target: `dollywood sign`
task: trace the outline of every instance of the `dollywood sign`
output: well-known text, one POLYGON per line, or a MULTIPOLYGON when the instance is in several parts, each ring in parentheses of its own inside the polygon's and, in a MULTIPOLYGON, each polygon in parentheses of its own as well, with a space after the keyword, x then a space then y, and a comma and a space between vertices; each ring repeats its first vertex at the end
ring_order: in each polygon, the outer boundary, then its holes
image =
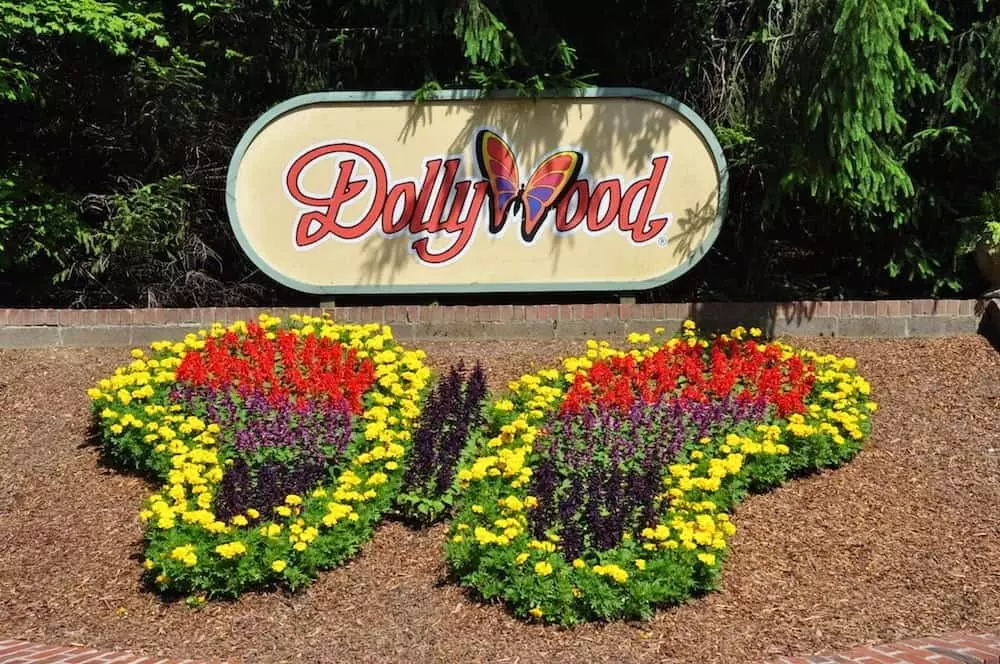
POLYGON ((270 110, 252 125, 237 147, 228 172, 227 204, 233 229, 244 251, 264 272, 282 284, 313 294, 341 294, 636 290, 661 285, 685 273, 707 252, 719 232, 726 201, 726 165, 716 138, 700 118, 675 100, 641 89, 596 89, 531 99, 499 94, 483 97, 472 91, 452 91, 415 104, 409 92, 318 93, 294 98, 270 110))

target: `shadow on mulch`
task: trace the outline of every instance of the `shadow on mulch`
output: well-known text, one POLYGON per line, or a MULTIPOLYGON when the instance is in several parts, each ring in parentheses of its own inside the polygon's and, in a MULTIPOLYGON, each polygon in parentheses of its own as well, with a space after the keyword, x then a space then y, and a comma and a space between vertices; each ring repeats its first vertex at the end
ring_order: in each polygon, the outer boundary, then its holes
MULTIPOLYGON (((416 530, 390 520, 349 564, 326 573, 300 594, 256 593, 194 609, 146 591, 142 586, 140 506, 151 485, 139 477, 110 472, 99 465, 98 450, 86 445, 89 406, 84 389, 128 359, 126 352, 102 350, 0 350, 0 628, 4 636, 180 657, 234 658, 249 662, 454 662, 505 661, 726 663, 747 662, 960 629, 974 631, 1000 625, 1000 441, 995 424, 1000 413, 1000 357, 984 338, 974 338, 878 340, 796 339, 795 344, 857 357, 880 405, 872 437, 856 460, 839 469, 796 480, 770 493, 749 497, 734 513, 738 530, 717 591, 674 608, 660 610, 651 621, 561 628, 523 624, 498 605, 480 603, 449 581, 442 559, 443 525, 416 530)), ((582 342, 434 342, 423 345, 437 370, 460 358, 483 361, 493 388, 582 347, 582 342)))

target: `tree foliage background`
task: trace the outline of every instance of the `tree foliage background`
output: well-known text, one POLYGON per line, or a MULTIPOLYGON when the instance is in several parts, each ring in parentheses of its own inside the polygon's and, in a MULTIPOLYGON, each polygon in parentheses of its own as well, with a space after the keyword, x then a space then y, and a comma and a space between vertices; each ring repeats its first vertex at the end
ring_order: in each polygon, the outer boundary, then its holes
POLYGON ((331 89, 419 89, 423 96, 445 87, 516 88, 527 94, 544 89, 591 85, 644 87, 670 94, 693 108, 715 129, 731 167, 731 206, 721 236, 709 255, 684 278, 646 296, 661 299, 775 299, 977 294, 983 289, 969 251, 1000 226, 995 203, 1000 195, 1000 19, 996 0, 608 0, 592 7, 578 2, 475 0, 0 0, 0 305, 189 306, 303 301, 256 271, 236 245, 225 214, 224 185, 228 160, 243 131, 267 108, 296 94, 331 89))

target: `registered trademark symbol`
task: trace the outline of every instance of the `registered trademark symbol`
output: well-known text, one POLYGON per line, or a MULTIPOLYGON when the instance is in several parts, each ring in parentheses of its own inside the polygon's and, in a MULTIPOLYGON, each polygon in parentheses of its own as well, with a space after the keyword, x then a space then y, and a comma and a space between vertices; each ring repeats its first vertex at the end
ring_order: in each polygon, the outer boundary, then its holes
POLYGON ((666 237, 661 237, 657 239, 657 243, 659 247, 664 247, 667 245, 667 241, 666 237))

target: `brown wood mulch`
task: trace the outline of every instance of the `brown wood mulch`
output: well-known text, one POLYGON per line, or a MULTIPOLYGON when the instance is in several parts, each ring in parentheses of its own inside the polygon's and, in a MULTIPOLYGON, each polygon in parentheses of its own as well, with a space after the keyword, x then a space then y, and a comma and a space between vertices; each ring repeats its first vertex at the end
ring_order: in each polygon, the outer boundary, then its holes
MULTIPOLYGON (((179 658, 238 659, 243 661, 464 662, 751 662, 955 631, 990 631, 1000 622, 1000 357, 982 338, 955 339, 850 340, 796 339, 796 344, 857 357, 881 405, 868 447, 847 467, 790 483, 771 494, 749 498, 736 512, 737 531, 719 591, 676 608, 662 610, 649 622, 557 628, 523 624, 498 606, 480 605, 445 580, 440 549, 443 527, 416 533, 394 522, 385 525, 354 562, 323 575, 311 588, 297 595, 258 594, 193 610, 181 603, 168 604, 140 589, 138 506, 150 487, 142 481, 98 466, 96 450, 83 445, 89 412, 84 389, 128 358, 123 350, 0 350, 0 638, 80 645, 179 658)), ((482 360, 496 385, 583 345, 578 342, 434 342, 422 344, 439 368, 459 357, 482 360)))

